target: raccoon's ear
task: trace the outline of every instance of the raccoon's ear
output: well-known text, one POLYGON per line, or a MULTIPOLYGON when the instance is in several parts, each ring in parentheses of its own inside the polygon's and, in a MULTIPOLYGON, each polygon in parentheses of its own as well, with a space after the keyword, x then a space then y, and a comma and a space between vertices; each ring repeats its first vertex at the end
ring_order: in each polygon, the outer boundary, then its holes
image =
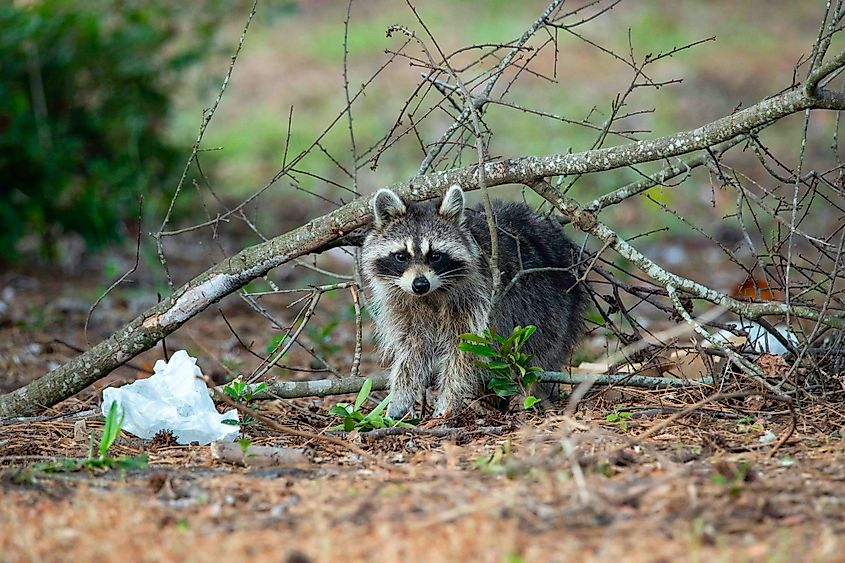
POLYGON ((374 217, 374 225, 376 229, 380 229, 387 223, 396 218, 405 214, 407 209, 403 201, 392 191, 388 189, 379 189, 372 200, 372 209, 374 217))
POLYGON ((448 190, 444 196, 441 204, 439 208, 439 214, 445 218, 453 221, 459 225, 463 223, 464 219, 464 193, 459 185, 453 185, 448 190))

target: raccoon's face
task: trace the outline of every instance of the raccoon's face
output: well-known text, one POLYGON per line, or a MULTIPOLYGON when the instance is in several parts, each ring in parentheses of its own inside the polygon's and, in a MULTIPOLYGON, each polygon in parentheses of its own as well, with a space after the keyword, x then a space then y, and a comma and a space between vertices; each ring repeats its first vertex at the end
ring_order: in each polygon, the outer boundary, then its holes
POLYGON ((372 205, 374 217, 373 230, 368 236, 362 248, 362 261, 365 273, 375 288, 383 290, 387 293, 423 297, 460 285, 464 279, 474 271, 479 250, 474 240, 464 225, 464 196, 460 187, 452 186, 437 207, 425 204, 406 203, 390 190, 382 189, 375 194, 372 205))

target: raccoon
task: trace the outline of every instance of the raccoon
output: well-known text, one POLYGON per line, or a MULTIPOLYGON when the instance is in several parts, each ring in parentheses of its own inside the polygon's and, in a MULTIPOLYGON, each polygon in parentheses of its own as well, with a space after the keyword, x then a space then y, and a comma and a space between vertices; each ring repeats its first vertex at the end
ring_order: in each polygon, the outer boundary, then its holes
POLYGON ((483 209, 466 210, 463 190, 453 185, 439 202, 420 203, 406 202, 388 189, 380 189, 372 199, 373 227, 362 245, 362 268, 372 295, 376 333, 386 360, 392 361, 389 380, 393 395, 387 414, 396 419, 408 414, 429 385, 435 384, 439 392, 433 415, 440 416, 483 394, 485 380, 472 355, 458 350, 460 333, 480 333, 493 324, 499 333, 509 334, 516 325, 536 324, 537 330, 527 343, 524 352, 534 355, 534 363, 548 370, 561 367, 583 331, 583 314, 588 297, 583 282, 578 281, 577 260, 578 250, 554 219, 536 214, 525 204, 493 201, 493 208, 498 230, 500 290, 508 289, 493 303, 489 231, 483 209), (511 287, 511 282, 520 271, 549 267, 546 271, 524 272, 511 287))

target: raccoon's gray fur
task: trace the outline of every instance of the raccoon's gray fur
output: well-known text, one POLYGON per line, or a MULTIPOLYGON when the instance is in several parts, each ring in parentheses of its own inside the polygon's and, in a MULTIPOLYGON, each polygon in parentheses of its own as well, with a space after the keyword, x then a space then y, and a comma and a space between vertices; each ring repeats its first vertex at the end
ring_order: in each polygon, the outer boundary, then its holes
POLYGON ((397 418, 407 414, 431 382, 440 390, 434 415, 440 415, 483 393, 485 383, 472 355, 458 350, 459 333, 480 333, 492 324, 500 334, 509 334, 516 325, 536 324, 538 330, 527 342, 525 352, 534 355, 534 364, 552 370, 562 367, 582 331, 587 291, 577 280, 577 250, 554 219, 537 215, 527 205, 494 200, 493 207, 498 226, 499 264, 503 291, 519 271, 535 268, 561 268, 567 271, 525 272, 494 306, 491 300, 490 237, 483 210, 464 210, 464 194, 460 187, 452 186, 440 202, 423 204, 403 201, 389 189, 379 190, 372 199, 373 228, 362 246, 362 267, 372 292, 377 334, 386 359, 391 359, 390 386, 393 396, 387 414, 397 418))

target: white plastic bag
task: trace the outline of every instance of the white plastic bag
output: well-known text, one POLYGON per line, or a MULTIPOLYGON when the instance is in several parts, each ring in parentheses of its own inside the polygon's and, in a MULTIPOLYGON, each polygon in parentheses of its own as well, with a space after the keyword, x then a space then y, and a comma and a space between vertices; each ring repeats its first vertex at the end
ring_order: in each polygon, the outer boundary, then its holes
POLYGON ((196 363, 196 359, 188 355, 186 351, 180 350, 173 354, 169 362, 158 360, 154 367, 154 374, 150 377, 119 388, 104 389, 102 409, 104 416, 108 413, 112 403, 117 400, 125 416, 123 429, 141 438, 150 439, 160 430, 165 429, 172 431, 179 444, 187 444, 196 441, 204 445, 216 440, 234 441, 239 433, 238 425, 224 424, 222 420, 238 420, 237 410, 231 410, 222 415, 217 412, 204 381, 199 378, 201 372, 196 363))

